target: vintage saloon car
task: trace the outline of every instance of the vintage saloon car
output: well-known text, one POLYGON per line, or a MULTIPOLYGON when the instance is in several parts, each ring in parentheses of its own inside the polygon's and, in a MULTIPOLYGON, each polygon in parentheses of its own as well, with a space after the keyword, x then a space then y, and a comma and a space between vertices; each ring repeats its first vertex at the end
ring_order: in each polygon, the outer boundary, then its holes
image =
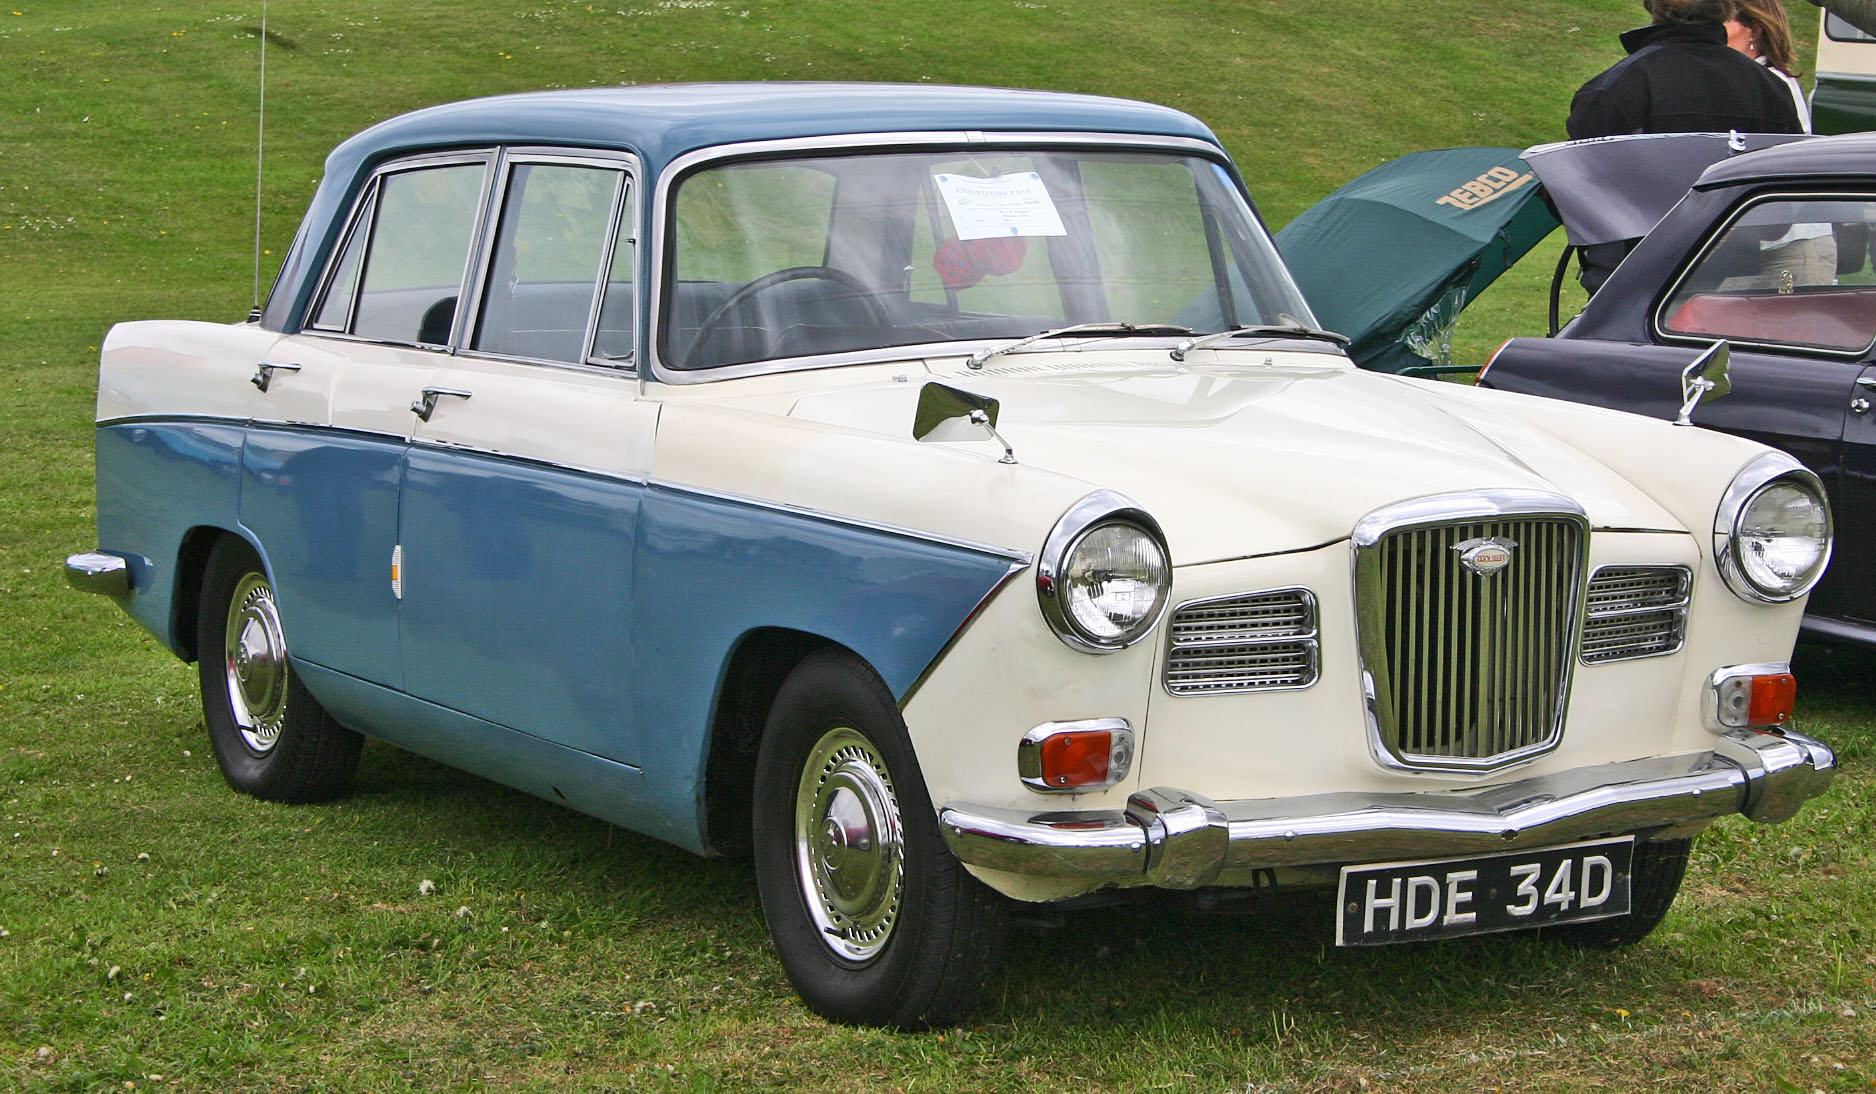
POLYGON ((366 734, 702 853, 750 852, 775 947, 803 998, 834 1019, 914 1027, 962 1017, 997 961, 1010 902, 1089 902, 1127 891, 1340 885, 1337 940, 1354 946, 1539 926, 1591 946, 1639 940, 1667 911, 1696 832, 1723 815, 1780 821, 1829 784, 1834 753, 1791 730, 1790 647, 1831 540, 1819 481, 1792 458, 1745 440, 1620 413, 1360 371, 1312 321, 1214 134, 1185 114, 1137 102, 1010 90, 842 85, 721 86, 555 91, 446 105, 386 121, 337 148, 265 307, 246 321, 120 324, 104 345, 97 415, 99 545, 66 563, 74 584, 110 595, 181 658, 198 660, 206 721, 222 771, 238 791, 289 802, 343 793, 366 734))
POLYGON ((1484 386, 1566 399, 1672 419, 1681 409, 1677 376, 1698 353, 1720 340, 1730 347, 1731 395, 1705 403, 1691 414, 1695 423, 1781 448, 1817 474, 1828 491, 1839 546, 1829 572, 1810 598, 1804 629, 1812 638, 1876 644, 1876 424, 1870 413, 1876 394, 1876 271, 1870 247, 1876 216, 1876 135, 1861 134, 1798 141, 1730 158, 1712 166, 1648 234, 1577 316, 1552 338, 1516 338, 1497 350, 1479 378, 1484 386))

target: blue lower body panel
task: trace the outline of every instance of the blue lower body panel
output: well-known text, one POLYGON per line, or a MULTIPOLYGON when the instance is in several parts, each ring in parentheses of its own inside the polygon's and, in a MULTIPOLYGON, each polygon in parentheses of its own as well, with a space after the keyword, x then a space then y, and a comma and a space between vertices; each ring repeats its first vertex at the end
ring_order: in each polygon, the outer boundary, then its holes
POLYGON ((359 679, 311 665, 294 662, 303 682, 333 717, 371 737, 607 821, 675 843, 694 846, 695 837, 684 838, 685 816, 675 825, 659 823, 660 815, 646 806, 644 779, 638 768, 585 753, 456 712, 359 679))
POLYGON ((132 595, 123 601, 126 612, 178 654, 188 646, 193 619, 177 619, 179 549, 192 529, 205 526, 237 528, 240 498, 240 462, 245 430, 240 423, 208 421, 124 422, 99 428, 96 437, 98 548, 129 560, 132 595))

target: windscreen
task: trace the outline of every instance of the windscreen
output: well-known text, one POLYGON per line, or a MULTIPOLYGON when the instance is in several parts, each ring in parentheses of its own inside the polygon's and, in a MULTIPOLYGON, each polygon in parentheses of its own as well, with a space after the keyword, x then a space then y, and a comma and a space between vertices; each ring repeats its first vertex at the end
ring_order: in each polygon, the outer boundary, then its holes
POLYGON ((985 148, 731 162, 697 171, 678 183, 671 203, 669 247, 660 319, 660 357, 669 368, 697 369, 915 345, 1022 337, 1071 324, 1120 323, 1211 332, 1233 326, 1314 323, 1275 251, 1221 164, 1200 158, 1169 153, 985 148))

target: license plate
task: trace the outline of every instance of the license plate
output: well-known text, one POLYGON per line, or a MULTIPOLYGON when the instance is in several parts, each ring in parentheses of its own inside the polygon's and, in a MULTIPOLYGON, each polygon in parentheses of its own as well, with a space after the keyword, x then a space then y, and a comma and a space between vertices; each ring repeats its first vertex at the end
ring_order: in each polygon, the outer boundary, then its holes
POLYGON ((1616 917, 1629 913, 1633 837, 1627 837, 1477 857, 1346 866, 1340 873, 1337 946, 1376 945, 1438 939, 1616 917))

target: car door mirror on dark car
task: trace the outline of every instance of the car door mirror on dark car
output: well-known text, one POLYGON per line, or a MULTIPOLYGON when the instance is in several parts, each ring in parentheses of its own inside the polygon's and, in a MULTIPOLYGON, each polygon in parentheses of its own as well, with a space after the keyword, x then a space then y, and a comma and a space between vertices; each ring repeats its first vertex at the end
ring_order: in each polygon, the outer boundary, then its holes
POLYGON ((1675 425, 1693 425, 1690 415, 1696 406, 1730 393, 1730 351, 1727 341, 1717 341, 1683 370, 1681 379, 1682 405, 1675 425))

